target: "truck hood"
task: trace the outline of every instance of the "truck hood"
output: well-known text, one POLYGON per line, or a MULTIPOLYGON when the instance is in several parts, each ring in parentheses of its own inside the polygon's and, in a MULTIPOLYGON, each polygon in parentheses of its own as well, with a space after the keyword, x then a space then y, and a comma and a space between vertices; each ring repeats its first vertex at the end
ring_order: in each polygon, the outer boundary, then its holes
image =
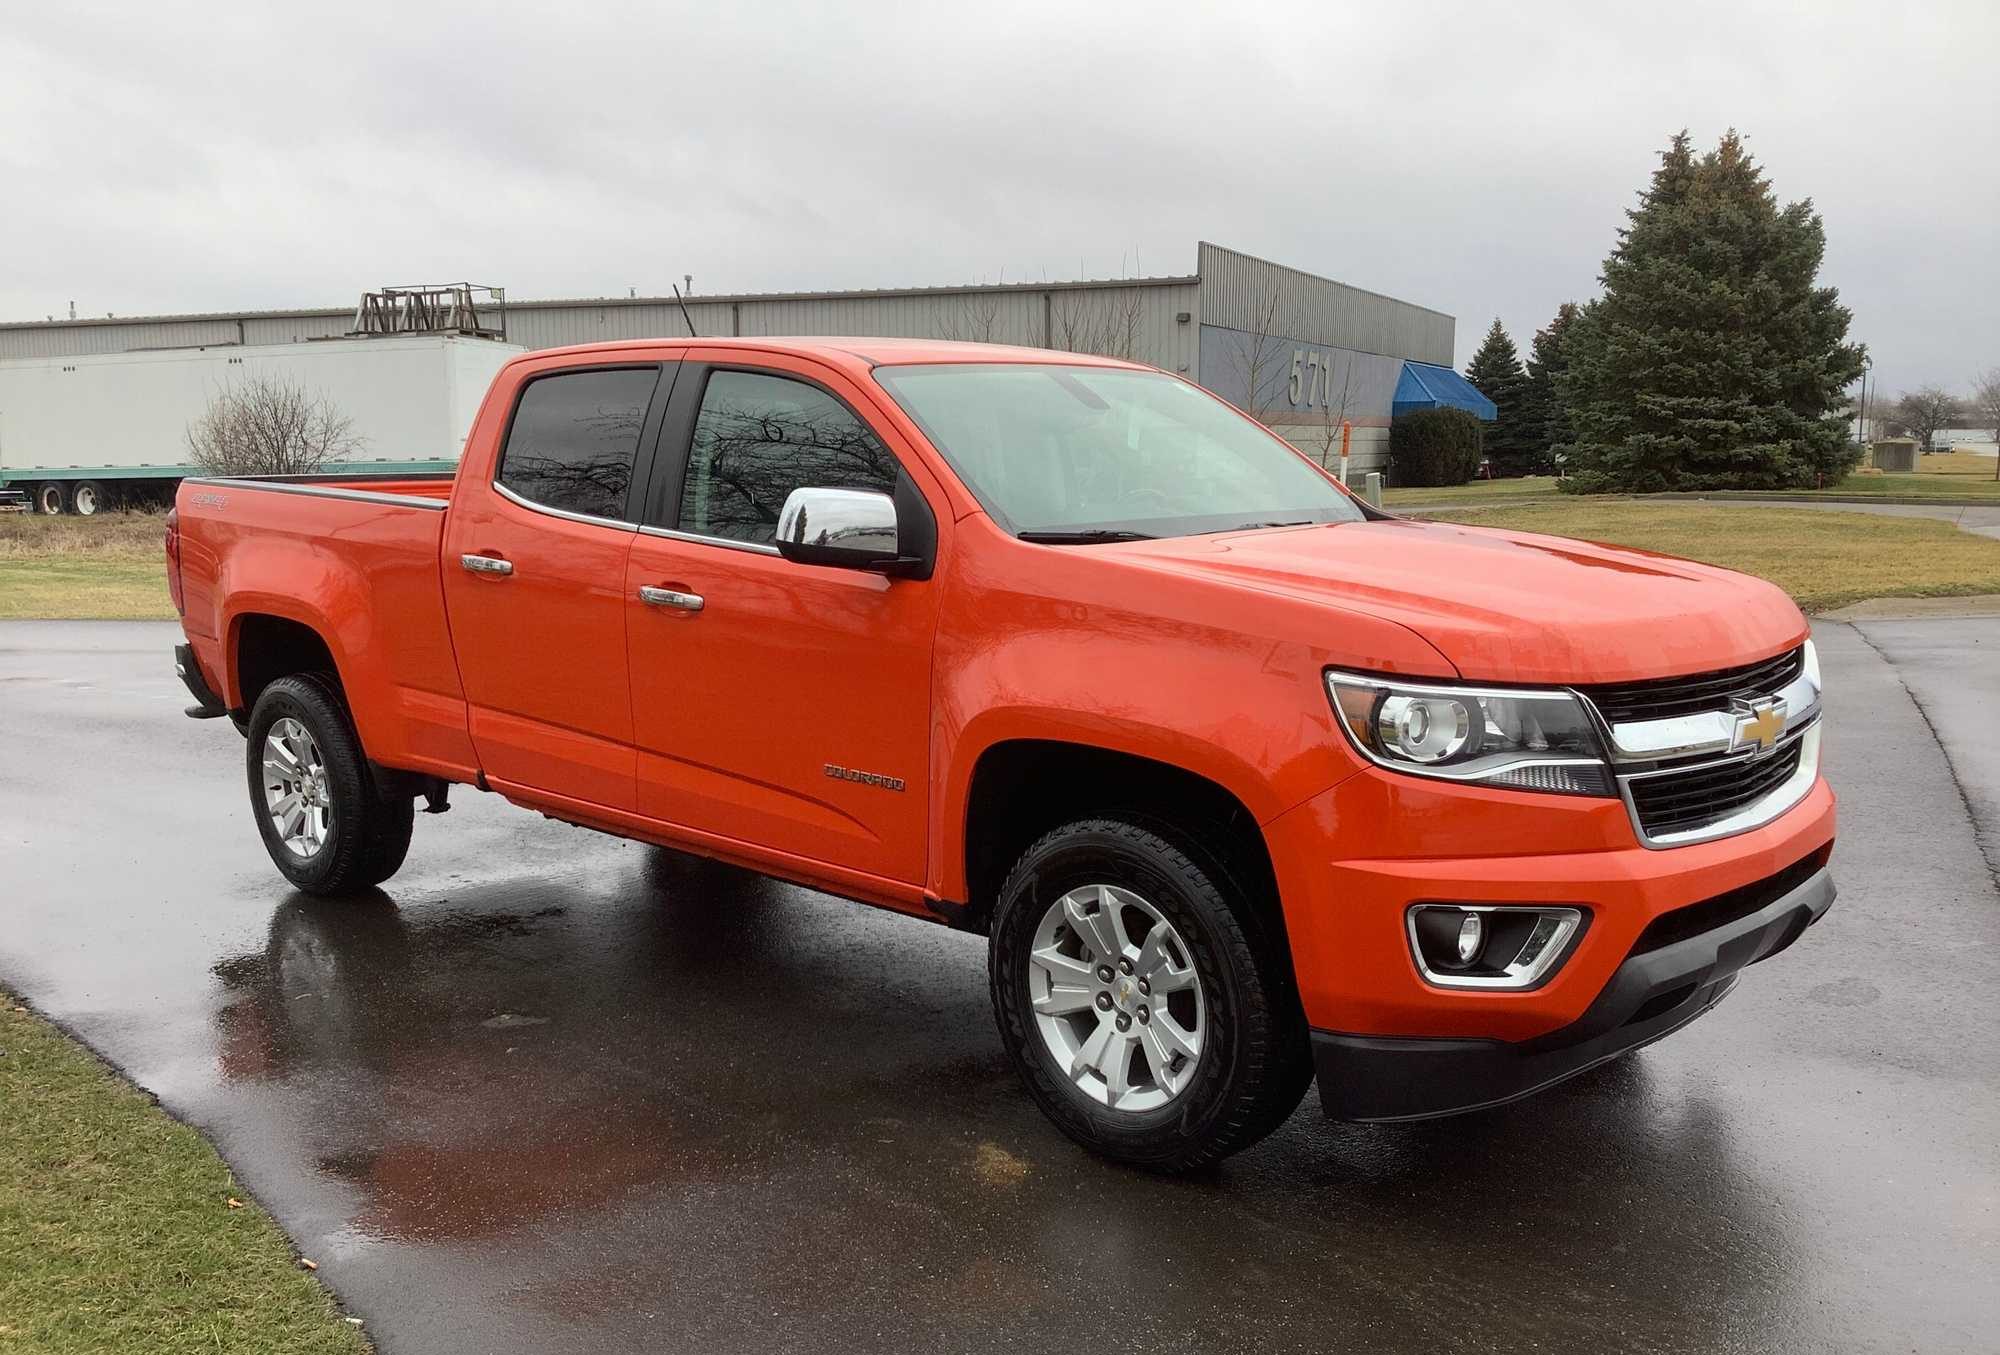
MULTIPOLYGON (((1801 642, 1808 628, 1791 598, 1771 584, 1732 571, 1650 552, 1541 535, 1403 519, 1167 539, 1116 548, 1129 562, 1157 571, 1233 583, 1396 622, 1421 635, 1469 680, 1546 684, 1617 682, 1702 672, 1755 662, 1801 642)), ((1339 649, 1338 620, 1329 618, 1327 648, 1339 649)))

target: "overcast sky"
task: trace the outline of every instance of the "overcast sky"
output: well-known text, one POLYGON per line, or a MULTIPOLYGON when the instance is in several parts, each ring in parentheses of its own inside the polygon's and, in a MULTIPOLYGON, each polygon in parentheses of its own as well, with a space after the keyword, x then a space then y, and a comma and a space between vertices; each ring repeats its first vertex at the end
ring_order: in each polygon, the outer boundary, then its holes
POLYGON ((1562 300, 1587 298, 1614 232, 1671 133, 1685 125, 1703 145, 1737 126, 1785 199, 1812 197, 1827 222, 1826 280, 1839 288, 1889 390, 1932 380, 1957 388, 2000 359, 1999 5, 1990 0, 1896 5, 1255 3, 802 5, 178 4, 9 4, 0 34, 0 319, 209 310, 348 304, 369 285, 468 279, 505 285, 516 298, 662 293, 685 273, 703 293, 1191 272, 1200 237, 1455 314, 1460 366, 1497 314, 1523 347, 1562 300))

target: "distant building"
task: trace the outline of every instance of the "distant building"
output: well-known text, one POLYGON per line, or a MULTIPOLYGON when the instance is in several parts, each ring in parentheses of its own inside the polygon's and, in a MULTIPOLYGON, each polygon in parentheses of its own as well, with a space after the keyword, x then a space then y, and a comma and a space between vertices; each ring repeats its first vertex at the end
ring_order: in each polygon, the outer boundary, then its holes
MULTIPOLYGON (((799 335, 901 336, 982 341, 1097 353, 1144 362, 1187 376, 1260 417, 1301 448, 1332 465, 1341 453, 1341 425, 1350 427, 1351 475, 1383 465, 1390 418, 1402 410, 1450 403, 1492 418, 1492 405, 1452 370, 1456 321, 1447 314, 1202 242, 1194 274, 1144 278, 850 291, 689 297, 686 319, 673 296, 506 302, 505 339, 529 348, 689 333, 714 336, 799 335)), ((327 308, 0 323, 0 362, 151 349, 290 343, 344 336, 356 327, 354 308, 327 308)), ((33 453, 0 440, 0 466, 33 453)))

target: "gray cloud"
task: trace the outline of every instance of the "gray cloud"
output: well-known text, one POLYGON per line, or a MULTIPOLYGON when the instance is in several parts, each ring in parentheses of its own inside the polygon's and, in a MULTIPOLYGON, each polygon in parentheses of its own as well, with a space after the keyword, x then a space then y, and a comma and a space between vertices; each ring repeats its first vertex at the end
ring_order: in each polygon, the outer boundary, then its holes
POLYGON ((1456 314, 1461 362, 1496 313, 1523 345, 1562 300, 1583 297, 1665 138, 1683 125, 1709 144, 1730 124, 1744 132, 1784 198, 1812 197, 1828 221, 1827 280, 1840 287, 1887 386, 1964 382, 2000 358, 1993 303, 2000 278, 2000 130, 1989 73, 2000 24, 1992 4, 1535 6, 745 4, 688 6, 251 5, 13 6, 0 40, 0 318, 147 312, 344 303, 367 285, 471 277, 529 297, 660 292, 686 272, 707 292, 1189 272, 1196 238, 1208 238, 1456 314))

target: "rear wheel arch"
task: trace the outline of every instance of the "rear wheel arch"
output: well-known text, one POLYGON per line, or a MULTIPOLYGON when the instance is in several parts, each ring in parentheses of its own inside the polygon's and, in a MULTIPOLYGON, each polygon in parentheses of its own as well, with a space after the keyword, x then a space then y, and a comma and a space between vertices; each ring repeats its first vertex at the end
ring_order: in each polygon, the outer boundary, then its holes
POLYGON ((254 707, 259 695, 270 683, 282 677, 310 673, 324 674, 344 696, 339 665, 329 643, 317 628, 298 619, 265 612, 245 612, 233 618, 230 628, 228 679, 232 689, 228 697, 232 710, 247 711, 254 707))

